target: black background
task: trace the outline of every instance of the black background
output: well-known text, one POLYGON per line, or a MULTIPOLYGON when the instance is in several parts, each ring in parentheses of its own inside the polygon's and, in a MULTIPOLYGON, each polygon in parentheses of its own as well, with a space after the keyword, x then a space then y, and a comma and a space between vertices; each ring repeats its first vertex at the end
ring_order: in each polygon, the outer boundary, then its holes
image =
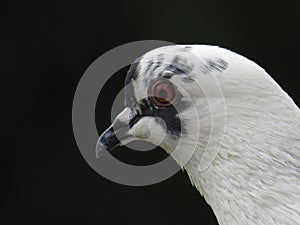
MULTIPOLYGON (((120 185, 104 179, 91 169, 81 156, 73 137, 71 119, 72 101, 76 86, 87 67, 99 56, 112 48, 128 42, 149 39, 164 40, 177 43, 189 43, 212 44, 222 46, 244 55, 260 64, 289 94, 299 106, 300 97, 298 90, 300 37, 299 24, 299 1, 148 1, 116 2, 63 0, 59 1, 7 1, 1 3, 1 74, 2 108, 1 138, 4 146, 1 150, 2 155, 1 172, 1 223, 6 224, 191 224, 217 224, 210 208, 191 185, 186 174, 181 171, 171 178, 159 184, 143 187, 132 187, 120 185)), ((122 86, 125 73, 123 69, 109 81, 99 97, 96 120, 100 132, 110 123, 110 107, 114 96, 122 86)), ((139 160, 150 162, 165 158, 165 153, 160 149, 145 155, 136 155, 124 148, 114 151, 115 156, 139 164, 139 160)))

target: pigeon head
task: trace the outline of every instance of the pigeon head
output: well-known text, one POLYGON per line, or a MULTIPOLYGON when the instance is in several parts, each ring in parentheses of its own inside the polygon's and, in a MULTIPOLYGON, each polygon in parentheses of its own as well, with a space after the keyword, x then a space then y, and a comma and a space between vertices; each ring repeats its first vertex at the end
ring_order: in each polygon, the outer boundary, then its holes
POLYGON ((293 101, 263 69, 251 60, 225 49, 213 46, 199 45, 175 45, 155 49, 142 56, 132 63, 125 80, 125 108, 115 119, 112 124, 99 138, 96 149, 96 157, 119 146, 137 140, 145 140, 161 147, 170 154, 179 165, 186 170, 192 182, 210 205, 214 211, 220 224, 297 224, 300 220, 300 157, 299 153, 300 113, 293 101))
MULTIPOLYGON (((204 90, 209 88, 209 96, 219 96, 216 101, 222 100, 222 96, 220 92, 218 80, 212 74, 220 74, 227 69, 228 63, 223 59, 216 57, 207 57, 200 58, 192 52, 192 46, 183 46, 177 45, 155 49, 149 52, 137 59, 132 63, 125 80, 125 109, 115 119, 111 126, 100 136, 96 150, 96 155, 99 156, 106 151, 110 151, 119 145, 123 145, 135 140, 144 140, 160 146, 170 154, 176 147, 183 146, 182 150, 173 156, 179 165, 183 167, 186 163, 184 150, 189 146, 195 150, 196 145, 199 145, 200 127, 200 123, 207 131, 202 133, 200 140, 210 134, 211 116, 211 108, 208 97, 204 90), (177 142, 181 139, 180 144, 177 142)), ((225 110, 220 110, 223 114, 225 110)), ((206 144, 201 142, 202 145, 206 144)))

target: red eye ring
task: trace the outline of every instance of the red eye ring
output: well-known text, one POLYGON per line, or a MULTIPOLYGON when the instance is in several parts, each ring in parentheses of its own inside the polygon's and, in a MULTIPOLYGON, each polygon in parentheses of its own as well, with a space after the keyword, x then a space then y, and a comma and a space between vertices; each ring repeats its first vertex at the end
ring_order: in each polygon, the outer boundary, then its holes
POLYGON ((157 80, 153 82, 150 86, 148 90, 148 94, 152 99, 156 105, 161 106, 169 106, 173 104, 175 102, 177 95, 175 88, 173 84, 167 80, 163 79, 164 80, 157 80))

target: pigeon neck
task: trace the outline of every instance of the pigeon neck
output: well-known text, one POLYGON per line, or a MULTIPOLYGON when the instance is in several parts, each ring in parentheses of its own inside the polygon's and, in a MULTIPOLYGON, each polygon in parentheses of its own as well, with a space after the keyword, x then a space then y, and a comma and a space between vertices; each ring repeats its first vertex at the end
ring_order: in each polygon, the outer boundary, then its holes
POLYGON ((208 168, 203 171, 199 171, 199 163, 201 159, 203 150, 200 146, 189 162, 185 167, 193 183, 211 206, 217 217, 220 225, 231 224, 297 224, 300 220, 300 156, 299 151, 300 141, 299 137, 300 125, 299 109, 293 105, 288 97, 279 91, 279 94, 265 98, 252 100, 248 98, 248 104, 243 104, 227 97, 227 122, 224 138, 218 153, 208 168))

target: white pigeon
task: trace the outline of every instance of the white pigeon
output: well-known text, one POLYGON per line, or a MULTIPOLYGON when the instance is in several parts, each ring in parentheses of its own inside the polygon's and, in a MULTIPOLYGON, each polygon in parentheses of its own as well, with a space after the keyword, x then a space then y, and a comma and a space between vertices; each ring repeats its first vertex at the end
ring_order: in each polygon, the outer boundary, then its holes
POLYGON ((193 184, 212 208, 220 225, 261 225, 282 224, 295 225, 300 223, 300 111, 293 101, 267 73, 260 66, 246 58, 223 48, 205 45, 174 45, 155 49, 138 58, 131 66, 128 72, 125 83, 133 85, 126 90, 126 107, 115 120, 112 126, 100 136, 96 150, 98 156, 103 152, 138 139, 144 139, 160 146, 170 154, 174 151, 180 139, 180 149, 172 156, 179 165, 186 170, 193 184), (192 157, 187 157, 192 150, 192 157))

